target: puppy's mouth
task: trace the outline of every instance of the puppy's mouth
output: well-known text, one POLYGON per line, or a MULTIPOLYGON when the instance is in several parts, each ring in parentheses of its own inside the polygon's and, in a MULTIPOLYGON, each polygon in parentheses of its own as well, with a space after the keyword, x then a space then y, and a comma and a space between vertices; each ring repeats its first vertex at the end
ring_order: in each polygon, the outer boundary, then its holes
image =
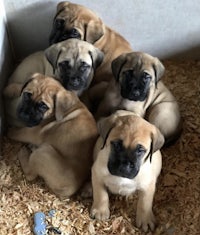
POLYGON ((64 24, 59 27, 55 24, 51 32, 49 39, 49 44, 51 45, 55 43, 56 43, 72 38, 80 39, 81 41, 81 34, 74 28, 73 28, 66 30, 64 28, 64 24))
POLYGON ((22 111, 19 111, 18 116, 18 117, 25 125, 25 126, 29 127, 33 127, 39 125, 42 121, 43 120, 42 117, 38 118, 35 118, 35 115, 32 116, 22 111))
POLYGON ((79 36, 73 36, 63 33, 65 34, 61 33, 63 32, 57 31, 52 35, 50 36, 49 41, 49 45, 55 44, 56 43, 61 42, 65 40, 73 38, 80 39, 82 38, 79 36))
POLYGON ((121 86, 121 96, 125 99, 127 99, 133 101, 143 101, 147 98, 148 94, 148 87, 146 86, 134 86, 130 84, 122 83, 121 86))
POLYGON ((113 175, 130 179, 132 179, 137 176, 138 173, 140 169, 141 164, 141 160, 146 151, 142 145, 138 144, 133 150, 125 148, 123 145, 123 143, 121 139, 117 140, 111 141, 111 151, 109 157, 109 159, 107 165, 109 172, 113 175))
POLYGON ((36 126, 40 124, 42 120, 38 121, 35 121, 31 120, 33 121, 29 121, 25 122, 24 120, 25 125, 28 127, 32 127, 36 126))
POLYGON ((74 90, 75 91, 83 90, 86 89, 87 85, 88 84, 84 81, 85 80, 79 77, 75 77, 77 78, 73 78, 67 81, 63 81, 63 84, 66 89, 72 91, 74 90))
POLYGON ((120 85, 121 89, 121 96, 126 99, 133 101, 143 101, 147 98, 149 90, 151 80, 151 76, 148 74, 144 72, 141 76, 138 76, 138 77, 134 75, 132 70, 128 70, 123 73, 123 78, 120 85))
POLYGON ((111 174, 115 176, 123 177, 124 178, 133 179, 138 174, 139 170, 139 166, 135 165, 137 166, 132 166, 128 163, 122 164, 124 163, 120 164, 117 164, 116 161, 113 165, 113 162, 109 161, 108 164, 108 169, 110 173, 111 174))
POLYGON ((24 92, 23 95, 23 99, 22 103, 18 106, 17 111, 17 115, 20 120, 28 127, 32 127, 40 124, 43 120, 45 112, 49 109, 47 105, 43 102, 42 101, 37 103, 36 103, 31 99, 31 95, 30 95, 26 92, 24 92))

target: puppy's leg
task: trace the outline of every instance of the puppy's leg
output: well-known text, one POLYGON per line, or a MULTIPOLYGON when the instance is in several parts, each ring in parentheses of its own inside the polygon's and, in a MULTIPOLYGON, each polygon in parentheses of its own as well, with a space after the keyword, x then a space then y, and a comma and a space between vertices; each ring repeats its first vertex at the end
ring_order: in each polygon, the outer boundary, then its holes
POLYGON ((109 196, 107 191, 105 187, 101 181, 100 183, 96 176, 92 176, 93 197, 93 204, 91 210, 90 216, 93 218, 100 220, 104 220, 108 219, 110 215, 109 204, 109 196))
POLYGON ((24 147, 24 148, 21 149, 18 154, 18 158, 19 160, 24 173, 27 179, 28 180, 30 181, 35 179, 37 176, 36 172, 35 174, 34 172, 29 165, 30 154, 31 154, 28 150, 28 149, 24 147))
POLYGON ((136 223, 137 227, 142 228, 145 233, 148 229, 149 226, 152 231, 155 229, 155 219, 154 215, 152 211, 152 207, 153 199, 155 191, 155 182, 152 182, 147 189, 144 190, 139 192, 139 198, 137 206, 136 221, 136 223))
POLYGON ((68 156, 63 157, 55 148, 48 144, 44 143, 34 150, 30 156, 29 165, 34 172, 40 177, 44 180, 47 185, 59 198, 64 199, 68 198, 77 192, 81 185, 82 181, 78 178, 77 174, 76 169, 73 164, 74 159, 69 159, 68 161, 68 156))
POLYGON ((156 126, 161 132, 164 136, 166 141, 166 143, 174 141, 178 138, 181 132, 181 119, 179 109, 177 102, 173 101, 174 102, 166 102, 156 105, 151 109, 147 118, 148 121, 156 126))
POLYGON ((91 181, 87 181, 89 182, 85 182, 80 191, 81 197, 86 198, 91 198, 93 194, 92 190, 92 186, 91 181))
POLYGON ((41 126, 37 126, 35 127, 30 128, 28 127, 16 128, 12 128, 8 130, 8 134, 7 134, 9 138, 14 139, 14 140, 26 143, 30 143, 34 145, 38 145, 41 144, 42 141, 40 137, 41 136, 40 134, 41 126))

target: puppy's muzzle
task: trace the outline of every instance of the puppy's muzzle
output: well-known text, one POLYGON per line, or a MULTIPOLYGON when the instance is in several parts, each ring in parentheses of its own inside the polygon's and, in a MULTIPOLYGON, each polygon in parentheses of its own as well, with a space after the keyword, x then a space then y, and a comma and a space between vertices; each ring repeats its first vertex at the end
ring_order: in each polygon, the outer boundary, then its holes
POLYGON ((18 106, 17 111, 17 115, 20 120, 28 127, 32 127, 37 125, 41 123, 41 122, 44 118, 44 115, 48 108, 46 104, 42 102, 37 103, 32 100, 31 98, 31 94, 26 92, 24 92, 21 104, 18 106))
POLYGON ((79 76, 74 76, 76 77, 72 77, 67 79, 63 79, 63 85, 66 89, 71 91, 75 90, 76 91, 85 89, 87 85, 87 79, 79 76))
POLYGON ((121 85, 121 94, 123 98, 128 99, 132 101, 144 101, 147 97, 149 89, 151 79, 149 76, 143 75, 140 77, 136 77, 128 71, 125 71, 123 75, 123 79, 121 85))
POLYGON ((77 29, 73 28, 69 29, 65 29, 65 20, 63 19, 56 19, 54 22, 53 28, 50 35, 49 40, 49 44, 52 45, 52 44, 60 42, 66 40, 70 38, 74 38, 81 39, 81 35, 78 31, 77 29))
POLYGON ((110 173, 110 174, 121 177, 132 179, 138 174, 139 170, 140 169, 138 164, 134 164, 129 161, 120 162, 118 161, 109 161, 108 164, 108 169, 110 173))
POLYGON ((121 140, 117 140, 115 141, 111 141, 111 150, 107 166, 110 173, 110 174, 121 177, 132 179, 137 175, 140 169, 141 163, 142 158, 146 151, 145 150, 141 145, 138 145, 134 150, 128 149, 125 148, 121 140))

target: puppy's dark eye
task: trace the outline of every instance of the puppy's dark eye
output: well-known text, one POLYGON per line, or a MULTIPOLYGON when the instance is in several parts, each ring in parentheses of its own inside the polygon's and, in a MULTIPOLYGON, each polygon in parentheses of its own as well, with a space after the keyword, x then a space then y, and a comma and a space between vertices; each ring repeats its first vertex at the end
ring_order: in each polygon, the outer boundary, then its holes
POLYGON ((111 145, 114 150, 114 151, 119 152, 123 150, 123 143, 121 139, 117 140, 111 141, 111 145))
POLYGON ((85 71, 86 69, 90 67, 87 63, 83 61, 82 63, 81 61, 80 69, 81 71, 85 71))
POLYGON ((129 69, 131 70, 127 70, 123 72, 126 78, 131 79, 133 76, 133 69, 129 69))
POLYGON ((31 99, 32 93, 28 92, 24 92, 23 95, 23 100, 27 101, 31 99))
POLYGON ((73 28, 70 33, 72 33, 70 34, 74 37, 79 37, 79 33, 77 29, 73 28))
POLYGON ((143 81, 146 82, 152 79, 151 78, 151 77, 148 73, 144 72, 142 76, 143 81))
POLYGON ((139 144, 136 146, 135 153, 137 157, 143 156, 146 152, 146 149, 141 145, 139 144))
POLYGON ((38 109, 42 112, 44 112, 48 110, 50 108, 42 101, 38 103, 38 109))
POLYGON ((67 67, 67 69, 71 68, 70 63, 70 62, 66 60, 61 62, 60 61, 59 65, 62 69, 66 69, 67 67))
POLYGON ((64 25, 65 21, 64 19, 56 19, 55 24, 56 29, 62 29, 64 25))

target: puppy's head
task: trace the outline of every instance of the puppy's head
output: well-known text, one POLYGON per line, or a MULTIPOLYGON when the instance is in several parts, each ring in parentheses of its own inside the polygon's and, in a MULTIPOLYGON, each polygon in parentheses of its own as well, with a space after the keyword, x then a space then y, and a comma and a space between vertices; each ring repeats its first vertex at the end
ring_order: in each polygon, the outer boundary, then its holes
POLYGON ((104 147, 110 147, 107 166, 109 171, 113 175, 133 179, 137 175, 139 171, 141 166, 147 161, 151 162, 152 154, 161 148, 164 143, 164 137, 157 128, 140 117, 135 115, 131 115, 128 113, 129 115, 121 116, 114 114, 108 117, 101 120, 98 124, 99 131, 104 141, 104 147))
POLYGON ((89 9, 83 6, 76 4, 71 3, 67 1, 63 1, 65 2, 60 2, 57 6, 57 12, 54 18, 52 31, 51 32, 49 40, 50 45, 70 38, 75 38, 83 40, 93 44, 103 36, 104 32, 104 25, 101 19, 93 12, 89 9))
MULTIPOLYGON (((21 96, 21 101, 17 109, 17 116, 26 126, 31 127, 38 125, 43 121, 54 116, 57 119, 61 119, 64 111, 69 108, 71 100, 71 96, 67 100, 66 95, 70 96, 71 92, 67 92, 60 84, 60 83, 53 78, 45 76, 39 73, 35 73, 30 77, 24 85, 22 89, 21 96), (62 98, 66 98, 61 102, 66 104, 60 105, 62 98)), ((76 100, 74 97, 74 102, 76 100)))
POLYGON ((159 60, 159 59, 148 54, 140 52, 132 52, 130 53, 123 54, 116 58, 112 63, 112 71, 114 76, 116 80, 119 84, 121 91, 121 96, 126 99, 134 101, 144 101, 147 97, 150 90, 152 86, 156 87, 157 83, 164 73, 165 69, 163 65, 159 60))
POLYGON ((74 91, 78 96, 82 94, 82 92, 88 88, 93 78, 94 72, 98 66, 102 63, 104 55, 99 49, 95 47, 91 44, 87 42, 76 39, 71 39, 55 44, 46 49, 45 52, 46 57, 50 63, 54 67, 56 77, 60 80, 64 87, 68 90, 74 91))

